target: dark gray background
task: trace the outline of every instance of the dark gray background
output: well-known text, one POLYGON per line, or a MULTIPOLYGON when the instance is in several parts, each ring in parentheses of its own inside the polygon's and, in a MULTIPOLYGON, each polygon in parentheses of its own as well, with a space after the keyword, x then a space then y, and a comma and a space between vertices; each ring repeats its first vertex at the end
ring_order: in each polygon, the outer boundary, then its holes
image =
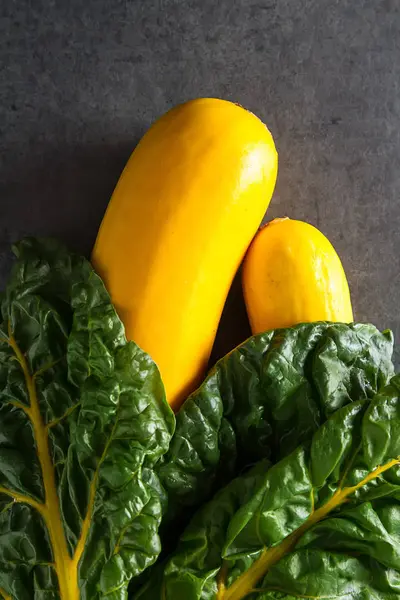
MULTIPOLYGON (((26 234, 59 236, 76 250, 89 253, 109 196, 134 145, 154 119, 175 104, 197 96, 217 96, 237 101, 260 116, 273 131, 280 158, 278 182, 268 217, 288 215, 315 223, 337 247, 348 276, 357 320, 373 322, 382 327, 391 327, 399 338, 400 248, 400 3, 396 0, 153 0, 35 0, 25 1, 1 0, 1 68, 0 91, 1 159, 0 228, 0 274, 3 285, 9 266, 9 243, 26 234)), ((225 333, 218 339, 217 355, 247 333, 238 286, 230 297, 224 319, 225 333), (232 317, 242 330, 232 325, 232 317)))

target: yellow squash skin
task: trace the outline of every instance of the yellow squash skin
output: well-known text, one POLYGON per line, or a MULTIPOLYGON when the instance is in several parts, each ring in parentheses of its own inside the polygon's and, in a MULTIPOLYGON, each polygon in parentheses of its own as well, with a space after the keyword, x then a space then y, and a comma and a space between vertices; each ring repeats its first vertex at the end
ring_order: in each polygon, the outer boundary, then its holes
POLYGON ((161 371, 169 403, 175 408, 201 380, 204 375, 225 300, 233 278, 267 208, 274 188, 277 172, 277 155, 272 136, 266 127, 256 116, 237 105, 223 100, 206 98, 194 100, 174 108, 157 121, 142 139, 129 160, 115 190, 101 225, 92 255, 93 264, 103 278, 126 328, 128 339, 132 339, 153 357, 161 371))
POLYGON ((291 326, 298 323, 318 321, 353 322, 353 315, 348 283, 340 260, 335 250, 327 238, 318 229, 307 223, 285 218, 275 220, 265 226, 258 232, 251 245, 244 261, 242 278, 244 295, 252 332, 256 334, 271 329, 291 326))

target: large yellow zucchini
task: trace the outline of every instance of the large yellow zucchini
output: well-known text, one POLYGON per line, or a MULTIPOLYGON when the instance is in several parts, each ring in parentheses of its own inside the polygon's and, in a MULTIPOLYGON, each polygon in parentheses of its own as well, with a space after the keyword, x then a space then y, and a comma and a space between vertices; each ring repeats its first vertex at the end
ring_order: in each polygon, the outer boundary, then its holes
POLYGON ((206 368, 224 303, 233 277, 267 209, 275 184, 277 169, 277 156, 272 136, 266 127, 256 116, 235 104, 217 99, 198 99, 176 107, 156 122, 142 139, 129 160, 115 190, 100 228, 92 256, 94 265, 103 278, 126 328, 127 336, 149 352, 158 364, 164 381, 169 402, 175 407, 200 381, 206 368))
POLYGON ((246 256, 243 267, 243 288, 247 310, 253 334, 276 328, 291 326, 298 323, 318 321, 353 322, 353 316, 348 283, 340 260, 335 250, 329 241, 318 229, 307 223, 286 218, 272 221, 260 230, 254 239, 246 256))

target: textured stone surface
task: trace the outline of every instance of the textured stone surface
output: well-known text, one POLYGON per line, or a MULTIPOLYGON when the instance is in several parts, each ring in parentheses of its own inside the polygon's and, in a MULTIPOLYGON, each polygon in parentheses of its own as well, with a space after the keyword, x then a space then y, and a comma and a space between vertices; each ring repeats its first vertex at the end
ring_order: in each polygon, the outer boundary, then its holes
MULTIPOLYGON (((112 0, 41 0, 29 1, 2 0, 0 8, 1 77, 0 84, 1 169, 0 218, 0 274, 3 281, 9 268, 9 243, 26 234, 59 236, 77 250, 89 252, 110 193, 132 148, 151 122, 175 103, 197 96, 219 96, 239 102, 261 116, 273 132, 280 155, 279 181, 268 217, 287 215, 310 221, 328 235, 342 257, 349 278, 357 318, 392 328, 400 336, 400 89, 400 5, 397 0, 219 0, 112 0)), ((219 339, 217 354, 245 334, 229 321, 234 312, 236 322, 245 320, 238 290, 231 297, 224 322, 228 331, 219 339)))

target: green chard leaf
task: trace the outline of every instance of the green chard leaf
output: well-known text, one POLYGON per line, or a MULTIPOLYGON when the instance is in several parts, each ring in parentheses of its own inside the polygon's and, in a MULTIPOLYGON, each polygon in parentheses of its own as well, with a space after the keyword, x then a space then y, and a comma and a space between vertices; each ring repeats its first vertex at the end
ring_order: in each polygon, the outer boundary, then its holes
POLYGON ((26 239, 16 247, 17 261, 2 302, 2 319, 0 347, 0 598, 11 600, 119 600, 126 599, 129 580, 155 561, 160 551, 158 530, 166 498, 154 469, 156 463, 167 450, 174 427, 174 418, 167 404, 161 379, 153 361, 133 343, 126 343, 124 330, 101 281, 86 260, 69 253, 55 241, 26 239))
POLYGON ((154 577, 134 596, 136 600, 282 600, 321 598, 340 600, 394 600, 400 597, 400 393, 400 376, 395 376, 389 385, 371 399, 361 399, 345 405, 332 414, 308 441, 273 465, 261 461, 244 474, 233 480, 197 513, 182 536, 177 549, 164 564, 154 571, 154 577))
POLYGON ((190 396, 176 416, 176 429, 169 450, 155 467, 169 498, 168 512, 165 518, 163 528, 167 537, 173 536, 178 521, 185 521, 192 510, 211 497, 212 493, 229 481, 245 467, 267 456, 274 462, 293 451, 303 441, 308 440, 324 420, 337 409, 354 401, 370 398, 388 382, 393 373, 392 355, 393 339, 390 331, 380 332, 372 325, 323 323, 302 324, 291 328, 268 332, 251 338, 218 362, 199 389, 190 396))

